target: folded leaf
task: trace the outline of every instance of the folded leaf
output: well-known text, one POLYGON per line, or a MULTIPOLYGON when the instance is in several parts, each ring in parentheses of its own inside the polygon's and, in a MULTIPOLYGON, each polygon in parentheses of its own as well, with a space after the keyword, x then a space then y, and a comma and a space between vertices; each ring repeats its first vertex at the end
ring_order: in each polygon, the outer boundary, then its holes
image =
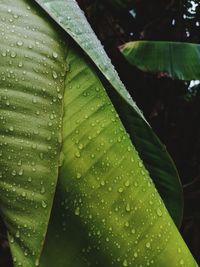
POLYGON ((179 227, 182 219, 183 203, 182 190, 177 172, 175 167, 165 148, 160 142, 144 119, 142 114, 133 101, 122 83, 102 47, 78 6, 74 0, 63 1, 43 0, 36 0, 51 17, 72 37, 91 59, 96 65, 107 80, 111 85, 109 92, 111 96, 111 99, 120 114, 121 118, 137 149, 152 177, 167 207, 177 226, 179 227))
POLYGON ((56 196, 40 267, 68 266, 72 267, 101 266, 107 267, 112 266, 139 266, 170 267, 181 266, 193 267, 197 266, 168 213, 163 203, 128 136, 102 84, 98 78, 96 72, 76 50, 69 48, 67 60, 70 69, 65 81, 66 87, 64 101, 64 111, 63 130, 62 165, 60 169, 56 196))
POLYGON ((173 42, 155 41, 136 41, 134 42, 130 42, 124 45, 120 48, 122 53, 128 61, 130 63, 145 72, 160 73, 163 75, 168 76, 174 79, 185 80, 200 80, 200 44, 184 43, 173 42))
POLYGON ((15 266, 31 267, 39 265, 39 259, 47 228, 58 174, 58 165, 61 142, 62 97, 64 85, 65 63, 64 59, 66 53, 60 40, 59 30, 48 22, 45 14, 36 10, 30 1, 18 0, 14 1, 8 0, 0 0, 0 7, 0 121, 0 211, 7 227, 12 255, 15 266))

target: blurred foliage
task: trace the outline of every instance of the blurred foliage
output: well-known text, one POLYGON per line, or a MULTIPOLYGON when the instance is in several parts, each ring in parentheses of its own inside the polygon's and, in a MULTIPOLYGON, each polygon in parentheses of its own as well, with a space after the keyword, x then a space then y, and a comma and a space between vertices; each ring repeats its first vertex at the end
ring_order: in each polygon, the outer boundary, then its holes
POLYGON ((155 40, 200 43, 200 2, 188 0, 153 0, 149 1, 141 0, 135 0, 131 10, 114 7, 111 3, 116 1, 96 0, 78 0, 79 4, 84 11, 92 27, 101 41, 125 84, 157 134, 166 145, 177 165, 184 188, 185 202, 185 208, 184 221, 182 227, 182 232, 187 243, 199 263, 200 263, 200 212, 199 204, 200 200, 200 92, 200 86, 196 85, 192 86, 193 83, 181 81, 176 81, 160 75, 151 75, 138 70, 126 62, 124 58, 120 55, 118 47, 123 44, 129 41, 142 40, 155 40))

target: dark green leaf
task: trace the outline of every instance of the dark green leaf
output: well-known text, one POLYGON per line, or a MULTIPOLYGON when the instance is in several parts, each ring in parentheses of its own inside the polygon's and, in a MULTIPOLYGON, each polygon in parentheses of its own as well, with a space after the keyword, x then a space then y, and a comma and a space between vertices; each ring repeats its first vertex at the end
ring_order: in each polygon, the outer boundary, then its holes
POLYGON ((138 68, 143 71, 148 72, 157 73, 161 73, 161 75, 168 76, 174 79, 185 80, 200 80, 200 44, 184 43, 173 42, 153 41, 136 41, 134 42, 130 42, 126 44, 121 47, 121 51, 122 53, 128 61, 130 63, 138 68))

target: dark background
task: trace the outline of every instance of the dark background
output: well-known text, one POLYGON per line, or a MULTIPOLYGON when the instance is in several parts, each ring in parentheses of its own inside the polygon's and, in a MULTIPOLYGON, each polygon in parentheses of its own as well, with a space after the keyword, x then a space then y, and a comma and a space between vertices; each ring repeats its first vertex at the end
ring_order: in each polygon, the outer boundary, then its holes
MULTIPOLYGON (((124 83, 158 136, 166 146, 177 166, 184 189, 184 197, 185 205, 183 222, 181 232, 185 240, 197 261, 200 263, 200 85, 193 85, 189 82, 173 80, 166 77, 144 73, 133 67, 127 63, 118 50, 118 46, 132 40, 158 40, 200 43, 200 6, 199 1, 183 0, 133 0, 134 4, 131 5, 132 11, 114 8, 108 0, 78 0, 79 4, 84 11, 90 23, 111 59, 124 83)), ((0 266, 5 267, 12 267, 11 260, 4 224, 0 221, 0 266)))

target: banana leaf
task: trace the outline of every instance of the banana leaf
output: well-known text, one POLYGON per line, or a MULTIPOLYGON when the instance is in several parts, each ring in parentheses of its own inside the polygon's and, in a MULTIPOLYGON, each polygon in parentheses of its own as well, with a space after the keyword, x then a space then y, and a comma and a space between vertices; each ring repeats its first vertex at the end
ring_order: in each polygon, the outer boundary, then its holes
POLYGON ((62 163, 59 173, 58 185, 52 214, 49 225, 47 236, 41 260, 40 267, 68 266, 75 267, 94 266, 98 267, 121 266, 141 266, 168 267, 170 262, 170 266, 197 266, 176 228, 150 178, 145 168, 129 138, 95 71, 85 58, 81 56, 81 52, 69 46, 67 59, 70 69, 65 81, 63 132, 62 163))
MULTIPOLYGON (((174 174, 170 183, 178 183, 178 188, 171 188, 179 193, 180 187, 175 168, 167 154, 155 137, 152 142, 153 132, 128 94, 102 49, 89 45, 84 38, 91 31, 78 7, 74 1, 56 1, 45 5, 45 9, 60 6, 60 11, 68 16, 77 16, 81 27, 85 27, 81 45, 90 57, 86 58, 69 37, 35 2, 27 0, 1 0, 0 5, 1 18, 0 23, 1 40, 0 45, 0 67, 1 71, 0 86, 0 114, 1 124, 0 145, 1 149, 0 158, 1 173, 0 178, 0 211, 8 230, 9 240, 15 266, 31 267, 40 265, 40 254, 44 246, 41 264, 63 267, 71 262, 77 266, 84 266, 91 262, 100 267, 102 262, 109 266, 129 266, 136 257, 136 263, 155 264, 162 267, 172 257, 174 266, 197 266, 188 249, 181 238, 149 176, 123 125, 123 116, 119 117, 108 95, 110 86, 105 91, 103 78, 99 79, 100 75, 91 60, 94 58, 96 64, 120 100, 130 113, 127 117, 127 125, 134 117, 137 135, 145 136, 141 150, 151 151, 149 143, 156 148, 147 159, 155 159, 160 156, 167 159, 167 165, 174 174), (53 199, 54 207, 51 213, 53 199), (54 199, 56 184, 57 188, 54 199), (129 249, 134 246, 135 250, 129 249), (97 58, 101 55, 102 59, 97 58), (175 260, 177 250, 178 254, 175 260)), ((168 186, 167 176, 162 174, 162 167, 160 163, 160 176, 168 186)), ((61 22, 66 18, 59 15, 61 22)), ((95 39, 92 33, 88 36, 95 39)), ((72 31, 70 35, 75 36, 72 31)))
POLYGON ((178 227, 181 225, 183 210, 183 202, 182 189, 176 168, 164 146, 155 135, 144 118, 141 112, 136 105, 127 91, 102 47, 80 9, 74 0, 64 1, 58 1, 58 4, 50 0, 36 0, 37 3, 53 18, 55 22, 63 28, 83 50, 88 55, 92 61, 100 71, 106 80, 110 83, 111 87, 106 86, 111 96, 111 99, 121 118, 129 134, 153 180, 163 199, 165 204, 178 227))
POLYGON ((44 13, 37 9, 28 1, 22 1, 0 0, 0 113, 0 212, 8 230, 9 240, 15 266, 33 266, 38 265, 52 207, 53 199, 57 181, 60 151, 61 147, 61 131, 63 111, 62 106, 62 101, 64 90, 64 78, 66 70, 65 61, 66 47, 61 45, 59 29, 48 23, 48 18, 44 13))
POLYGON ((170 42, 160 41, 133 41, 135 42, 130 42, 120 47, 122 53, 129 63, 135 66, 139 69, 145 72, 160 73, 161 75, 171 77, 172 79, 187 80, 200 80, 200 45, 191 43, 170 42))

